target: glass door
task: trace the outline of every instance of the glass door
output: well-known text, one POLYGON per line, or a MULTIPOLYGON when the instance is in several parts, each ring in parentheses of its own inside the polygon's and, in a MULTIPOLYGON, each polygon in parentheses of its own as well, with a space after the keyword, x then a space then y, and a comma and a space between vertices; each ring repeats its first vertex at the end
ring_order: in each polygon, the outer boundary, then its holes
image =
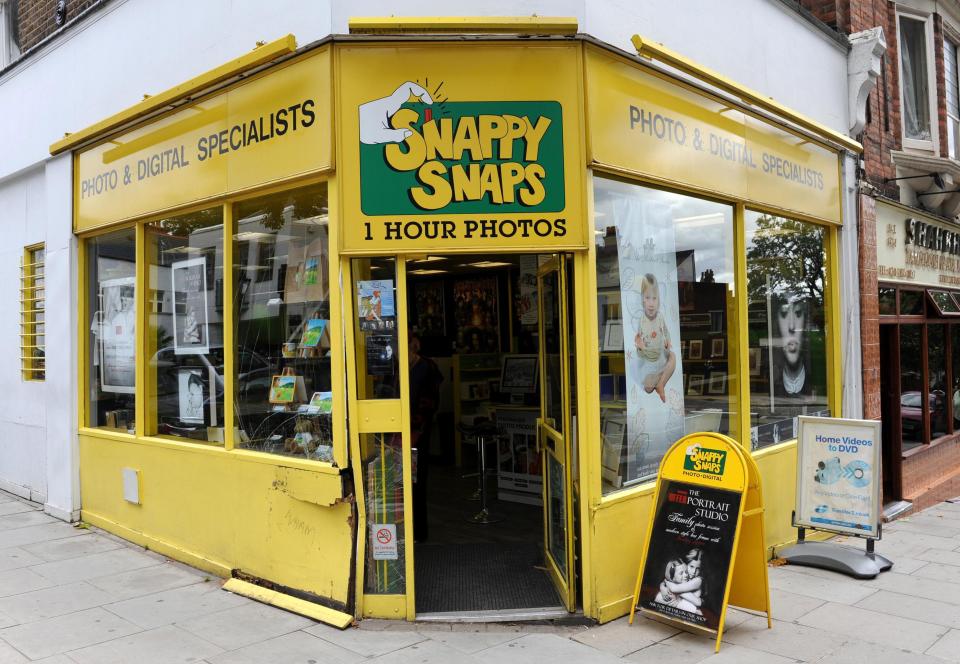
POLYGON ((415 616, 413 573, 412 470, 414 461, 410 443, 406 316, 405 266, 402 258, 348 258, 349 267, 352 322, 348 324, 353 350, 353 362, 348 361, 350 435, 359 503, 358 560, 363 560, 362 569, 357 571, 362 617, 405 618, 412 620, 415 616))
POLYGON ((554 255, 540 265, 538 272, 539 314, 539 352, 541 400, 538 439, 542 452, 544 519, 544 544, 547 566, 567 609, 572 612, 575 608, 575 586, 571 456, 571 416, 568 305, 566 272, 567 266, 560 256, 554 255))

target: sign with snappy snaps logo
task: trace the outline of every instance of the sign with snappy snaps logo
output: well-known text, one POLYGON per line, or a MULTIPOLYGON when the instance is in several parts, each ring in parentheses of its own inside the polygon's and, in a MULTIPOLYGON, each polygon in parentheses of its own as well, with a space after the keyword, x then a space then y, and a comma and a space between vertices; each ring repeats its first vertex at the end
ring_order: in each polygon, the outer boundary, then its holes
POLYGON ((368 46, 345 47, 342 55, 343 81, 362 80, 362 85, 344 84, 340 112, 344 122, 345 229, 343 234, 345 251, 474 250, 485 248, 574 248, 584 246, 582 187, 575 185, 582 178, 579 109, 576 97, 576 52, 564 47, 538 46, 511 52, 482 45, 416 45, 391 47, 391 58, 380 58, 371 66, 381 48, 368 46), (354 69, 364 75, 355 79, 350 74, 354 69))

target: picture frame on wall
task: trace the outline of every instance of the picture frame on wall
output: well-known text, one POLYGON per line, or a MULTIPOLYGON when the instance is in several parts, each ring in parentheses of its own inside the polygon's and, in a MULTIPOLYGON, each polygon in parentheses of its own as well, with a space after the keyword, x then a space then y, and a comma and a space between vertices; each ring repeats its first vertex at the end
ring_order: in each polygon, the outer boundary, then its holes
POLYGON ((724 356, 725 342, 724 338, 713 338, 711 345, 711 358, 718 358, 724 356))
POLYGON ((538 376, 538 355, 508 355, 503 358, 501 377, 501 391, 507 392, 532 393, 536 391, 538 376))
POLYGON ((688 340, 681 340, 680 345, 680 355, 681 359, 687 359, 688 355, 688 340))
POLYGON ((709 382, 707 390, 709 395, 722 395, 726 394, 726 388, 727 374, 722 371, 715 371, 710 374, 709 382))
POLYGON ((704 374, 690 374, 687 390, 687 396, 702 396, 703 394, 704 374))
POLYGON ((171 263, 171 275, 174 307, 173 324, 174 351, 176 355, 198 354, 205 355, 209 353, 209 326, 207 292, 207 257, 201 257, 171 263))
POLYGON ((605 322, 603 349, 604 352, 615 352, 624 350, 623 335, 623 326, 622 319, 612 319, 605 322))
POLYGON ((689 355, 688 359, 694 360, 698 360, 702 359, 703 355, 703 341, 700 339, 695 339, 690 341, 689 348, 689 355))

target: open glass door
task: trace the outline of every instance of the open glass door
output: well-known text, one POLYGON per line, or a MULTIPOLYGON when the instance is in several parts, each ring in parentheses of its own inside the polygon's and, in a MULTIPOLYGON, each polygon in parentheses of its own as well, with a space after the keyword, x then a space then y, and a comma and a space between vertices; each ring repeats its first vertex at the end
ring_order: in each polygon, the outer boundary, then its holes
POLYGON ((547 566, 568 611, 575 610, 575 583, 571 456, 571 421, 568 310, 566 263, 560 256, 555 255, 539 266, 538 274, 539 314, 539 352, 541 399, 538 439, 542 451, 544 518, 544 544, 547 566))
POLYGON ((355 365, 348 369, 350 380, 350 427, 358 497, 363 496, 358 509, 362 528, 358 533, 358 558, 363 561, 360 588, 363 617, 414 619, 412 499, 411 469, 413 464, 409 427, 406 317, 405 272, 403 260, 385 258, 350 258, 352 317, 349 336, 354 344, 355 365))

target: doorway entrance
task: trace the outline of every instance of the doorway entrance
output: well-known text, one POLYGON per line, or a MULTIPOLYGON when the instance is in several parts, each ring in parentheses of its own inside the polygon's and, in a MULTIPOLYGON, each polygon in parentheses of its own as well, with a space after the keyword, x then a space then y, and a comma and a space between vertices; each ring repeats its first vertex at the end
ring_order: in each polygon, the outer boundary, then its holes
POLYGON ((388 587, 364 581, 364 615, 368 606, 384 606, 382 597, 370 598, 367 593, 404 593, 407 619, 449 619, 454 615, 489 620, 551 618, 576 609, 575 514, 573 431, 576 423, 570 356, 573 350, 571 261, 565 255, 457 255, 404 258, 352 259, 358 399, 351 406, 351 423, 359 413, 360 439, 387 423, 369 424, 371 410, 391 411, 403 421, 399 435, 378 437, 381 446, 360 444, 361 468, 380 468, 376 459, 397 444, 391 459, 402 464, 402 486, 382 486, 365 474, 366 576, 380 579, 391 565, 395 582, 402 568, 406 582, 388 587), (396 559, 375 539, 378 532, 387 538, 395 529, 401 542, 396 559))

